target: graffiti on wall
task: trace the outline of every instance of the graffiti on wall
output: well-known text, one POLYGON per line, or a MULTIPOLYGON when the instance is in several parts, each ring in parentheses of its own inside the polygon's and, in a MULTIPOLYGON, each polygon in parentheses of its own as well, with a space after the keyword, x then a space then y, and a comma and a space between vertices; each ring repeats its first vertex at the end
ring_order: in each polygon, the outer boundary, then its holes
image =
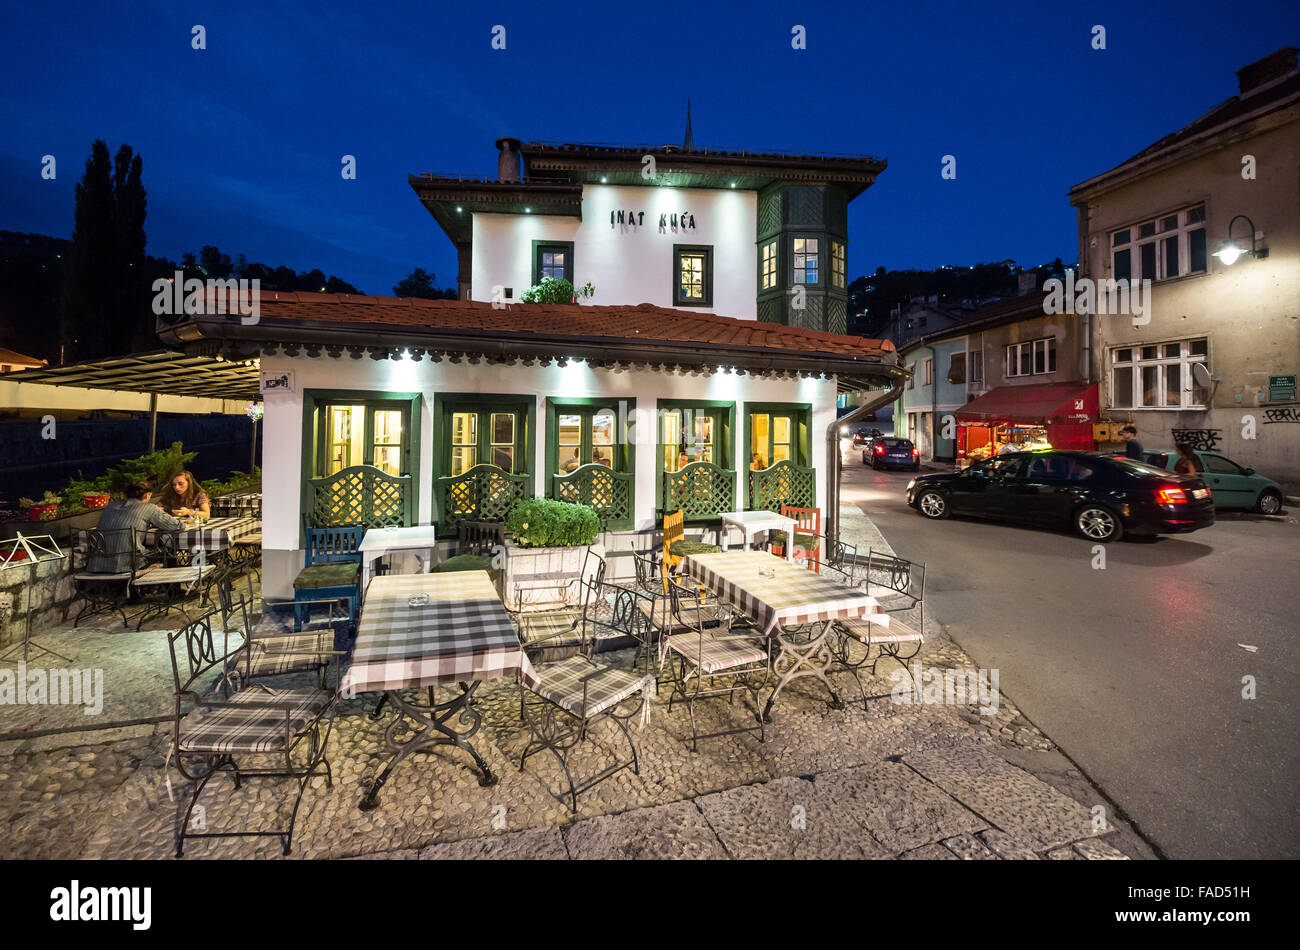
POLYGON ((1280 407, 1265 410, 1265 420, 1264 424, 1279 423, 1300 423, 1300 410, 1294 407, 1280 407))
POLYGON ((1174 428, 1171 432, 1175 445, 1188 445, 1198 451, 1216 451, 1222 438, 1220 429, 1214 428, 1183 429, 1174 428))

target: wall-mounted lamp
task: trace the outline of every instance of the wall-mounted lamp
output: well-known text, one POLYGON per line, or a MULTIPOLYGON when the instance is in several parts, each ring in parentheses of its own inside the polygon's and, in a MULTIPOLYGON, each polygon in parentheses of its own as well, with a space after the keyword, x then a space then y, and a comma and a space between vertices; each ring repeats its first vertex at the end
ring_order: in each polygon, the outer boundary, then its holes
POLYGON ((1228 230, 1228 239, 1211 255, 1219 258, 1224 264, 1230 266, 1246 253, 1257 259, 1262 259, 1268 257, 1268 248, 1256 248, 1255 228, 1252 220, 1247 215, 1236 215, 1230 222, 1228 230), (1244 220, 1250 228, 1251 245, 1248 252, 1232 236, 1233 226, 1237 220, 1244 220))

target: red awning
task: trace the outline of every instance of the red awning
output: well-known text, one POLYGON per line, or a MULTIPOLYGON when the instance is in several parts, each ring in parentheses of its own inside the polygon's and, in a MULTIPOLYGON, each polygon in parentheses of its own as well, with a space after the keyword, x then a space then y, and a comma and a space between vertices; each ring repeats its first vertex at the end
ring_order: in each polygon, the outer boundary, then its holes
POLYGON ((1045 425, 1054 424, 1080 424, 1092 422, 1098 417, 1098 389, 1096 384, 1075 381, 1069 382, 996 387, 955 412, 958 423, 1045 425))

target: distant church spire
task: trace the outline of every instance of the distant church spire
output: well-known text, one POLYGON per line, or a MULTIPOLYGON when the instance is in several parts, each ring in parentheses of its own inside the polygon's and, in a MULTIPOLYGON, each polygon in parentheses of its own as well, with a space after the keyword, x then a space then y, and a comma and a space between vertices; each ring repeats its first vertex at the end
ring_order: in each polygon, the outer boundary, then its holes
POLYGON ((694 144, 691 117, 691 104, 688 98, 688 104, 687 117, 684 138, 683 151, 694 150, 694 144))

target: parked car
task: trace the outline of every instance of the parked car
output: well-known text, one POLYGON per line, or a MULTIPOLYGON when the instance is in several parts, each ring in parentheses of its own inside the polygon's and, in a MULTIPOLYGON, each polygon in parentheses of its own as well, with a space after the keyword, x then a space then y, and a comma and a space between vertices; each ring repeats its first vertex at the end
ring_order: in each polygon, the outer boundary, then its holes
MULTIPOLYGON (((1245 467, 1218 453, 1193 450, 1200 461, 1198 474, 1211 488, 1216 509, 1238 508, 1251 509, 1267 515, 1277 514, 1282 508, 1284 493, 1281 485, 1257 473, 1254 469, 1245 467)), ((1155 467, 1173 471, 1180 456, 1177 451, 1162 449, 1144 452, 1144 459, 1155 467)))
POLYGON ((919 470, 919 452, 908 439, 879 436, 871 439, 862 452, 862 464, 869 464, 876 469, 891 467, 905 467, 915 471, 919 470))
POLYGON ((979 461, 956 474, 933 474, 912 479, 907 485, 907 503, 929 519, 943 519, 954 513, 1018 521, 1046 527, 1070 527, 1089 540, 1108 543, 1124 536, 1190 532, 1214 524, 1213 494, 1199 476, 1178 476, 1144 462, 1093 452, 1053 450, 1010 454, 979 461))
POLYGON ((873 440, 883 437, 882 431, 877 428, 872 428, 868 430, 859 430, 854 433, 853 440, 853 447, 870 446, 873 440))

